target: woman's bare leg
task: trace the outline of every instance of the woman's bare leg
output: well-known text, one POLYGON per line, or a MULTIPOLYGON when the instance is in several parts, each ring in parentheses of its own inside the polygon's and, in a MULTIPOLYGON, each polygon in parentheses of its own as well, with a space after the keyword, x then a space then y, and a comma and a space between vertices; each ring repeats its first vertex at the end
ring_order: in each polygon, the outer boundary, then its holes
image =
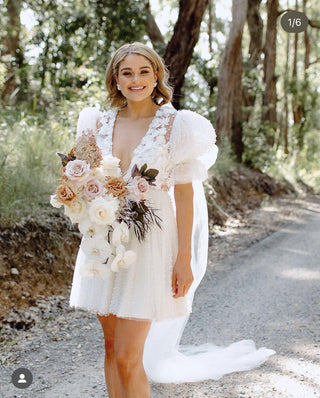
POLYGON ((115 336, 115 332, 117 321, 117 317, 113 315, 103 316, 97 315, 103 329, 105 344, 105 359, 104 366, 106 383, 108 391, 109 398, 124 398, 122 391, 121 383, 119 375, 116 361, 114 348, 115 336))
POLYGON ((143 354, 145 341, 151 325, 151 321, 130 320, 118 318, 115 333, 115 354, 118 370, 118 372, 121 382, 123 397, 128 398, 150 398, 150 388, 143 366, 143 354))

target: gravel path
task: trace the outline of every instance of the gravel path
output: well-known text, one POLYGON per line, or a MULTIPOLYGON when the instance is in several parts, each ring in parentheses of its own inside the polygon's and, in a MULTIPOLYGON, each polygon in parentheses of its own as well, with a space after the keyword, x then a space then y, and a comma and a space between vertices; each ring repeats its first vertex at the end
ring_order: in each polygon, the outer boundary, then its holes
MULTIPOLYGON (((211 247, 209 267, 206 276, 197 292, 193 311, 181 343, 198 344, 210 341, 220 345, 227 345, 238 340, 252 338, 258 347, 265 346, 278 352, 256 370, 228 375, 219 380, 179 385, 152 384, 152 398, 200 398, 204 397, 221 398, 303 398, 320 397, 320 247, 320 202, 305 202, 305 208, 301 207, 300 216, 271 235, 229 257, 222 258, 213 266, 215 255, 211 247)), ((6 347, 6 352, 1 355, 1 373, 0 396, 4 398, 50 398, 107 397, 104 381, 103 366, 103 337, 101 328, 96 317, 81 311, 68 310, 67 298, 57 296, 50 300, 42 300, 33 315, 40 320, 31 330, 18 333, 6 347), (24 390, 16 389, 10 381, 12 372, 19 367, 27 367, 33 374, 34 380, 30 387, 24 390)))

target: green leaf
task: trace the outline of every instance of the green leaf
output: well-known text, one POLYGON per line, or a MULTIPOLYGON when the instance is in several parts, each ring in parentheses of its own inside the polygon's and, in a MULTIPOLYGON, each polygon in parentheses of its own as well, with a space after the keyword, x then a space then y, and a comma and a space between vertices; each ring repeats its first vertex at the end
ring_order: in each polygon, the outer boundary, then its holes
POLYGON ((142 176, 147 169, 147 164, 146 163, 140 168, 140 172, 142 176))
POLYGON ((156 169, 148 169, 145 173, 146 176, 152 178, 150 179, 154 179, 158 174, 160 172, 156 169))

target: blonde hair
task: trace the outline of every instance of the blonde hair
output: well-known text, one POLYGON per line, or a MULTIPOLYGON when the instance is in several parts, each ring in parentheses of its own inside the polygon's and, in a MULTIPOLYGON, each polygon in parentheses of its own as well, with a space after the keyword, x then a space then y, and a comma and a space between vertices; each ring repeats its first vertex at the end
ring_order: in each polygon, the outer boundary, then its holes
POLYGON ((107 101, 111 107, 117 107, 122 108, 126 106, 126 99, 117 88, 117 84, 115 78, 119 71, 119 66, 126 56, 130 54, 136 54, 141 55, 148 59, 153 67, 154 73, 157 73, 157 84, 152 93, 152 98, 155 103, 162 105, 171 101, 173 94, 173 90, 168 81, 169 77, 168 71, 162 59, 154 50, 140 42, 136 42, 126 44, 120 47, 114 54, 108 64, 106 70, 105 84, 108 92, 107 101))

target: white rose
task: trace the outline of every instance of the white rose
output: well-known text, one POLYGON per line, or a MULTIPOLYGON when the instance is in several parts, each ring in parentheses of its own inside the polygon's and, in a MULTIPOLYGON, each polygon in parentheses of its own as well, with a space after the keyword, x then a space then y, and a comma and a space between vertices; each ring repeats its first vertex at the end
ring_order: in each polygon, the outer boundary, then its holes
POLYGON ((84 219, 87 215, 87 205, 85 201, 77 197, 77 198, 72 201, 69 205, 65 205, 65 214, 70 218, 73 223, 77 223, 84 219))
POLYGON ((122 245, 118 245, 116 249, 116 255, 111 265, 111 270, 114 272, 118 272, 120 268, 128 268, 128 266, 136 262, 136 254, 135 252, 130 250, 126 251, 124 246, 122 245))
POLYGON ((90 261, 90 262, 83 264, 80 269, 79 272, 82 277, 89 278, 106 279, 108 278, 110 273, 110 269, 106 264, 102 264, 97 261, 90 261))
POLYGON ((104 175, 112 177, 120 177, 121 175, 121 170, 119 166, 119 164, 120 160, 118 158, 111 155, 106 155, 108 156, 104 156, 102 162, 101 167, 103 171, 104 175))
POLYGON ((115 246, 117 246, 121 244, 121 242, 128 242, 129 240, 129 229, 126 223, 122 221, 121 223, 114 223, 113 228, 114 226, 114 229, 112 233, 112 244, 115 246))
POLYGON ((94 199, 90 204, 89 210, 89 214, 91 221, 97 224, 102 225, 112 224, 115 220, 117 211, 119 206, 119 201, 111 195, 106 195, 106 199, 101 197, 94 199))
POLYGON ((106 177, 102 168, 100 166, 98 169, 98 167, 94 169, 93 168, 92 173, 93 177, 98 180, 103 184, 105 183, 105 181, 106 177))
POLYGON ((98 237, 92 238, 88 237, 84 237, 84 238, 81 243, 81 247, 87 258, 91 260, 92 261, 96 261, 102 263, 106 262, 106 261, 111 254, 111 249, 110 245, 107 241, 102 235, 99 240, 99 238, 98 237))
POLYGON ((62 207, 63 203, 61 203, 61 202, 57 200, 57 196, 55 195, 51 195, 50 198, 50 203, 53 207, 58 208, 62 207))

